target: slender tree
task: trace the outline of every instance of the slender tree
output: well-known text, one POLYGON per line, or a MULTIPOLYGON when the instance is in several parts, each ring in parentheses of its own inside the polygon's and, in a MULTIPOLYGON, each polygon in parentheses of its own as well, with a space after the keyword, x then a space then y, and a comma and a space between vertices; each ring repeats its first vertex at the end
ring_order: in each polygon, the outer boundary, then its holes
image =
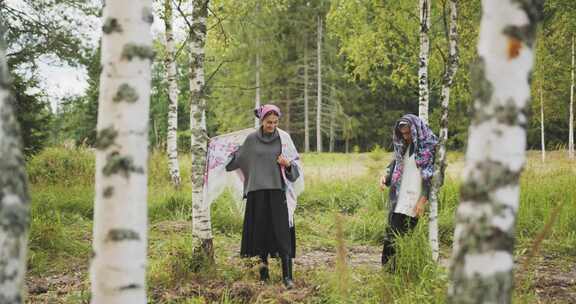
POLYGON ((172 28, 173 17, 172 12, 172 5, 171 0, 164 0, 165 10, 165 14, 164 18, 166 42, 166 55, 165 59, 166 71, 166 77, 168 84, 168 96, 169 100, 168 115, 167 145, 167 149, 169 172, 173 186, 178 189, 180 186, 181 182, 178 158, 177 139, 178 113, 178 99, 179 91, 177 81, 177 76, 174 40, 172 28))
POLYGON ((4 25, 0 23, 0 188, 2 192, 0 199, 0 245, 0 302, 14 304, 24 303, 24 296, 27 244, 27 235, 29 230, 30 214, 28 187, 25 170, 25 165, 20 127, 15 115, 14 100, 10 92, 10 85, 8 69, 6 62, 4 39, 4 25))
POLYGON ((525 162, 527 115, 530 98, 530 74, 532 70, 536 27, 541 15, 543 0, 483 0, 478 52, 479 61, 473 73, 474 111, 469 133, 460 203, 457 210, 450 283, 448 299, 450 303, 511 303, 513 286, 514 246, 514 229, 519 203, 519 178, 525 162))
POLYGON ((575 157, 574 142, 574 102, 575 80, 575 39, 573 33, 572 38, 572 53, 571 76, 570 96, 569 123, 569 157, 572 161, 575 157))
MULTIPOLYGON (((543 163, 545 162, 546 158, 545 135, 544 114, 544 105, 542 81, 541 79, 540 84, 539 90, 540 96, 540 121, 541 141, 541 159, 543 163)), ((544 79, 543 76, 542 79, 544 79)))
POLYGON ((292 132, 291 131, 291 119, 292 103, 290 91, 290 87, 287 85, 285 89, 286 99, 285 118, 285 128, 288 133, 292 132))
POLYGON ((204 172, 206 165, 206 158, 208 139, 207 133, 206 118, 205 78, 204 69, 205 50, 206 36, 206 22, 209 0, 194 0, 192 10, 192 26, 190 34, 190 110, 191 145, 192 163, 192 211, 193 231, 194 237, 200 241, 200 246, 205 254, 211 259, 213 259, 213 249, 210 211, 209 207, 204 206, 203 201, 204 172))
POLYGON ((153 20, 151 0, 126 0, 122 1, 108 1, 103 9, 102 68, 100 83, 96 149, 96 162, 93 255, 91 267, 92 295, 91 302, 95 304, 146 303, 146 288, 145 284, 147 236, 147 192, 148 124, 151 77, 151 65, 153 57, 151 26, 153 20))
POLYGON ((316 129, 317 152, 320 153, 322 152, 322 141, 321 124, 322 102, 322 63, 321 59, 322 55, 322 31, 323 33, 322 16, 318 15, 318 24, 317 35, 318 33, 317 42, 317 96, 316 129))
POLYGON ((331 88, 331 95, 330 93, 331 100, 330 115, 329 136, 329 152, 332 153, 334 152, 335 140, 335 128, 337 109, 337 103, 335 99, 335 89, 333 85, 331 88))
POLYGON ((458 7, 457 0, 450 0, 450 19, 448 32, 449 50, 449 55, 447 60, 443 78, 441 98, 441 114, 439 141, 437 152, 435 169, 430 198, 429 233, 429 239, 432 251, 433 260, 437 261, 439 257, 438 222, 438 199, 439 191, 443 183, 445 170, 447 165, 446 158, 446 145, 448 137, 448 117, 450 96, 450 92, 459 63, 458 42, 458 29, 457 25, 458 11, 458 7))
POLYGON ((310 152, 310 141, 309 118, 309 97, 308 93, 309 83, 309 76, 308 71, 309 67, 308 56, 307 37, 305 40, 304 55, 304 149, 306 153, 310 152))
MULTIPOLYGON (((259 50, 256 55, 255 72, 255 108, 259 108, 261 104, 261 88, 260 90, 261 84, 260 74, 261 64, 261 56, 259 52, 259 50)), ((259 127, 259 118, 255 117, 254 120, 254 127, 257 128, 259 127)))
POLYGON ((429 51, 430 47, 429 35, 428 35, 430 27, 430 20, 431 0, 420 0, 420 44, 419 67, 418 71, 419 81, 419 116, 424 122, 428 123, 429 92, 428 82, 429 51))

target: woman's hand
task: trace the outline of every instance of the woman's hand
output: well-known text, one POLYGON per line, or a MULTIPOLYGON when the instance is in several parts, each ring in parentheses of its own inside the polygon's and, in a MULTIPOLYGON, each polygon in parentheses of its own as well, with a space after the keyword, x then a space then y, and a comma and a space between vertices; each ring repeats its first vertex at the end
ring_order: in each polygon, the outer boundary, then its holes
POLYGON ((278 164, 287 168, 291 167, 291 162, 286 158, 283 155, 279 155, 277 159, 278 164))
POLYGON ((383 191, 386 187, 386 175, 384 175, 380 177, 380 185, 379 185, 381 190, 383 191))
POLYGON ((417 217, 419 218, 422 216, 423 216, 426 206, 427 202, 428 201, 426 197, 422 196, 418 201, 415 207, 414 206, 414 211, 417 217))

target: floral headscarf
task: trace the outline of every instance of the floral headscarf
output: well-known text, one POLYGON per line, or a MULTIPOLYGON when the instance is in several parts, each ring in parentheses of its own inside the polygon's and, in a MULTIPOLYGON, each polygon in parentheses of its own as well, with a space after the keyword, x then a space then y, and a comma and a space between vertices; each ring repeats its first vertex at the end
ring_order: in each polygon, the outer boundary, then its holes
POLYGON ((421 175, 424 181, 429 182, 434 172, 434 160, 435 148, 438 142, 437 138, 427 124, 422 121, 418 116, 411 114, 406 114, 396 122, 393 135, 394 153, 394 157, 396 162, 392 176, 392 184, 398 192, 403 172, 403 157, 409 145, 406 145, 399 129, 400 124, 408 123, 410 127, 412 135, 412 143, 414 147, 415 158, 416 166, 420 169, 421 175))

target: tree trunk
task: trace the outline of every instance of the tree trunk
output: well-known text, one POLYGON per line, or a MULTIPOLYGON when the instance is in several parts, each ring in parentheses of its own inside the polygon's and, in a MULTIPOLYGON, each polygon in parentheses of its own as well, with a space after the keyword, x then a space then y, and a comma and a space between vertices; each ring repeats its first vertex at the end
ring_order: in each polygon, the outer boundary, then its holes
POLYGON ((545 135, 544 118, 543 94, 542 82, 540 84, 540 115, 541 143, 541 154, 542 162, 544 163, 546 159, 545 135))
POLYGON ((330 120, 329 141, 329 152, 332 153, 334 152, 335 138, 335 121, 336 117, 337 105, 335 100, 334 87, 332 87, 331 90, 331 103, 330 120))
POLYGON ((571 76, 570 107, 569 111, 570 115, 569 120, 569 159, 574 160, 575 156, 574 143, 574 102, 575 80, 575 52, 574 35, 572 35, 572 55, 571 76))
POLYGON ((322 68, 321 59, 322 33, 322 29, 323 29, 321 16, 318 16, 318 26, 317 49, 317 101, 316 130, 317 152, 320 153, 322 152, 322 143, 321 124, 322 102, 322 68))
MULTIPOLYGON (((260 107, 261 103, 261 92, 260 88, 261 84, 260 77, 261 59, 259 51, 256 55, 255 79, 256 92, 255 93, 255 107, 256 109, 260 107)), ((258 128, 260 124, 260 120, 256 117, 254 121, 254 128, 258 128)))
POLYGON ((430 18, 431 0, 420 0, 420 44, 419 67, 418 73, 419 77, 419 116, 424 122, 428 123, 429 90, 428 85, 428 67, 430 43, 428 34, 430 27, 430 18))
POLYGON ((446 158, 447 150, 446 145, 448 137, 448 116, 449 110, 450 92, 454 77, 457 71, 459 62, 457 21, 458 11, 457 0, 450 0, 450 21, 448 37, 449 43, 449 55, 443 78, 441 101, 441 109, 442 113, 441 117, 440 126, 439 142, 436 159, 436 163, 431 192, 430 199, 429 230, 429 238, 433 260, 438 262, 439 254, 438 225, 438 203, 439 191, 443 184, 446 166, 447 166, 446 158))
POLYGON ((166 76, 168 84, 168 95, 169 99, 168 116, 167 145, 167 149, 169 172, 173 186, 178 190, 180 187, 181 181, 179 168, 177 144, 178 101, 178 97, 179 93, 177 81, 177 76, 175 52, 174 40, 172 28, 173 17, 172 16, 172 7, 171 0, 165 0, 165 16, 166 54, 165 62, 166 68, 166 76))
POLYGON ((510 303, 513 289, 514 243, 514 229, 519 203, 519 179, 526 160, 526 132, 530 95, 529 77, 532 70, 536 27, 541 15, 543 0, 523 1, 521 6, 516 0, 482 0, 483 11, 478 46, 479 62, 473 71, 471 82, 475 99, 473 116, 470 128, 461 192, 461 201, 457 209, 454 240, 454 250, 451 265, 451 281, 448 299, 450 303, 510 303))
POLYGON ((308 49, 306 39, 305 43, 304 54, 304 147, 305 153, 310 153, 310 140, 309 119, 309 102, 308 89, 309 85, 308 64, 308 49))
POLYGON ((151 26, 153 18, 151 0, 126 0, 124 1, 108 1, 103 10, 103 29, 101 59, 102 71, 100 81, 96 150, 93 258, 90 271, 92 286, 91 304, 146 303, 147 205, 148 124, 151 80, 151 66, 154 54, 152 46, 151 26))
POLYGON ((191 92, 190 97, 190 116, 191 138, 192 172, 191 176, 192 182, 192 211, 193 233, 194 237, 201 242, 200 246, 206 256, 212 261, 213 257, 212 235, 210 211, 209 207, 204 206, 203 200, 204 175, 206 164, 206 158, 208 139, 206 123, 205 76, 204 71, 206 33, 206 22, 208 6, 208 0, 194 0, 192 10, 192 26, 190 36, 190 88, 191 92))
POLYGON ((4 32, 3 23, 0 27, 0 188, 2 192, 0 199, 0 251, 0 298, 2 303, 10 303, 19 304, 24 303, 25 275, 26 269, 27 239, 30 223, 30 210, 28 188, 25 170, 21 131, 15 113, 15 100, 11 95, 8 69, 5 55, 4 32))
POLYGON ((291 129, 291 104, 292 102, 290 94, 290 88, 287 84, 286 89, 286 103, 285 118, 286 126, 285 128, 288 133, 290 133, 291 129))

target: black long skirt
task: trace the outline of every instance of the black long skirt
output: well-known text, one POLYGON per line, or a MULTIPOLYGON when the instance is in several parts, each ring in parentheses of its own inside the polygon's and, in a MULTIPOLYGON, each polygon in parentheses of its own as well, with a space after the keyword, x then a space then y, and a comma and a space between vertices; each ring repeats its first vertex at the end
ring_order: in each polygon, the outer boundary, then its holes
POLYGON ((262 256, 284 256, 288 255, 295 258, 295 231, 293 227, 289 227, 288 212, 284 190, 259 190, 248 193, 244 219, 241 247, 241 256, 245 257, 262 256))

